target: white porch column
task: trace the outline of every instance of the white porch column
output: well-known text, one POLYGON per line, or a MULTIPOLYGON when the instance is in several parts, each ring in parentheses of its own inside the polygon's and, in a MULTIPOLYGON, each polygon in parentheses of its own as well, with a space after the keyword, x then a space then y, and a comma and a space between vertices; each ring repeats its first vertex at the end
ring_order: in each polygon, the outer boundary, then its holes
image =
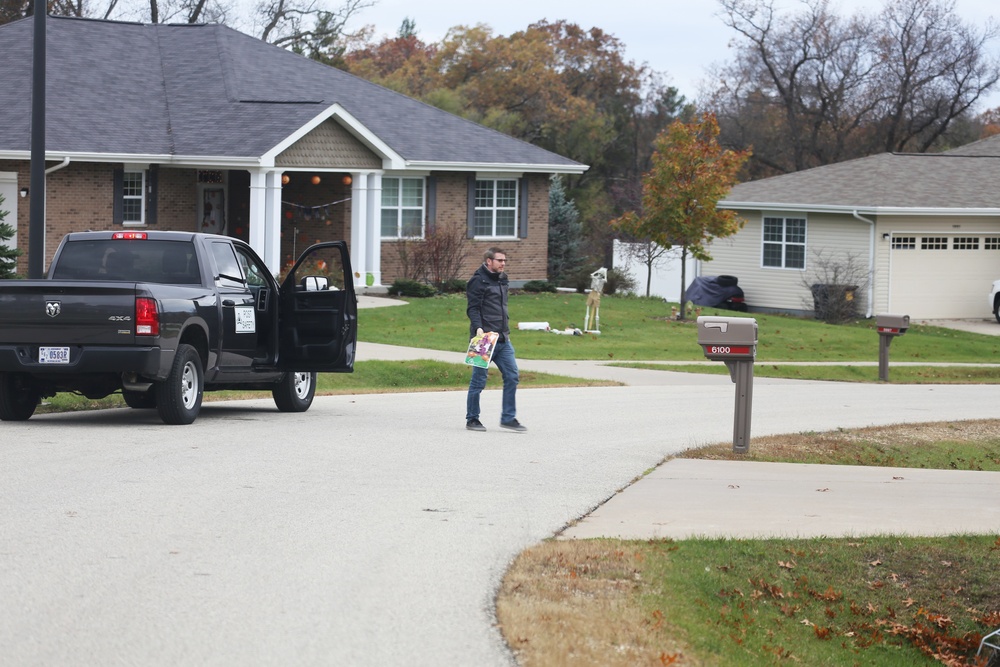
POLYGON ((274 275, 278 275, 282 269, 281 246, 281 226, 282 222, 281 213, 282 171, 272 171, 267 174, 266 185, 266 205, 267 209, 263 258, 268 268, 274 275))
POLYGON ((366 283, 366 274, 369 270, 367 242, 369 237, 368 228, 369 211, 368 198, 368 172, 352 172, 351 231, 350 235, 351 243, 350 251, 352 264, 355 275, 354 281, 355 287, 364 287, 366 283))
MULTIPOLYGON (((266 249, 267 221, 268 209, 266 205, 266 183, 268 174, 266 170, 250 170, 249 233, 249 242, 252 248, 267 262, 266 249)), ((268 264, 269 269, 276 274, 276 268, 268 264)))
POLYGON ((382 173, 369 174, 368 194, 366 202, 368 224, 367 229, 367 272, 373 276, 373 286, 382 286, 380 269, 381 247, 381 211, 382 173))

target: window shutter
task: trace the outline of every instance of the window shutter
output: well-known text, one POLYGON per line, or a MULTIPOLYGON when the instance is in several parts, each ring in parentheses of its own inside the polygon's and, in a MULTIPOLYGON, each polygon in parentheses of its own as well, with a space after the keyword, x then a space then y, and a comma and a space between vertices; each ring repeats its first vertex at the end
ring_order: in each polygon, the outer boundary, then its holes
POLYGON ((113 224, 118 225, 123 225, 124 169, 125 168, 114 168, 113 173, 113 224))
POLYGON ((158 165, 153 165, 147 170, 146 181, 147 186, 146 201, 146 214, 145 216, 146 224, 153 225, 157 223, 158 198, 158 165))
POLYGON ((519 228, 519 238, 527 238, 528 234, 528 199, 529 185, 527 177, 522 177, 519 184, 520 191, 519 212, 518 218, 519 228))
POLYGON ((433 234, 436 224, 436 178, 433 176, 428 176, 426 180, 426 234, 433 234))
POLYGON ((475 237, 475 207, 476 185, 476 178, 475 174, 469 174, 467 182, 467 194, 468 198, 467 213, 467 237, 471 239, 475 237))

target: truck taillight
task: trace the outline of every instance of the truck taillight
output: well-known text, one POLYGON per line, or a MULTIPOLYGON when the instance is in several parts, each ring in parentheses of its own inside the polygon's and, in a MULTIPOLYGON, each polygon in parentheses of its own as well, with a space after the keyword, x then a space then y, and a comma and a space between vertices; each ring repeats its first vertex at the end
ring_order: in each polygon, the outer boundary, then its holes
POLYGON ((159 334, 159 327, 158 314, 155 300, 150 298, 136 298, 135 306, 136 320, 135 335, 146 335, 155 336, 159 334))
POLYGON ((115 240, 146 240, 147 236, 146 232, 116 232, 111 236, 115 240))

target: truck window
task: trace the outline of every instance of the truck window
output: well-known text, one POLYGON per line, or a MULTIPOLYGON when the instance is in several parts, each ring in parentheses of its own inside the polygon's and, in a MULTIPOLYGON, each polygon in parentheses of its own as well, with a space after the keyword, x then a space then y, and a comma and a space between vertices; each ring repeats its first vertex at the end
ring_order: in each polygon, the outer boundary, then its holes
POLYGON ((125 281, 173 284, 200 284, 201 280, 193 244, 189 242, 142 239, 130 240, 105 239, 99 240, 74 241, 66 243, 52 268, 51 277, 58 280, 125 281))
POLYGON ((244 277, 239 262, 231 245, 227 243, 217 242, 213 242, 211 246, 218 272, 216 279, 217 284, 226 287, 245 287, 245 282, 244 277))
POLYGON ((235 248, 239 263, 242 269, 242 272, 247 281, 248 285, 262 287, 268 284, 264 274, 265 268, 259 265, 254 259, 241 248, 235 248))

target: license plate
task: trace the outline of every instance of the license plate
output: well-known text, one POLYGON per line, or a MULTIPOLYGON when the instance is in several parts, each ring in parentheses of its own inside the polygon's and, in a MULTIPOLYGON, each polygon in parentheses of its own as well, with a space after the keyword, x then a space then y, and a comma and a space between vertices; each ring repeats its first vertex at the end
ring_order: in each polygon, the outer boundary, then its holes
POLYGON ((39 347, 39 363, 46 364, 68 364, 70 361, 70 347, 39 347))

